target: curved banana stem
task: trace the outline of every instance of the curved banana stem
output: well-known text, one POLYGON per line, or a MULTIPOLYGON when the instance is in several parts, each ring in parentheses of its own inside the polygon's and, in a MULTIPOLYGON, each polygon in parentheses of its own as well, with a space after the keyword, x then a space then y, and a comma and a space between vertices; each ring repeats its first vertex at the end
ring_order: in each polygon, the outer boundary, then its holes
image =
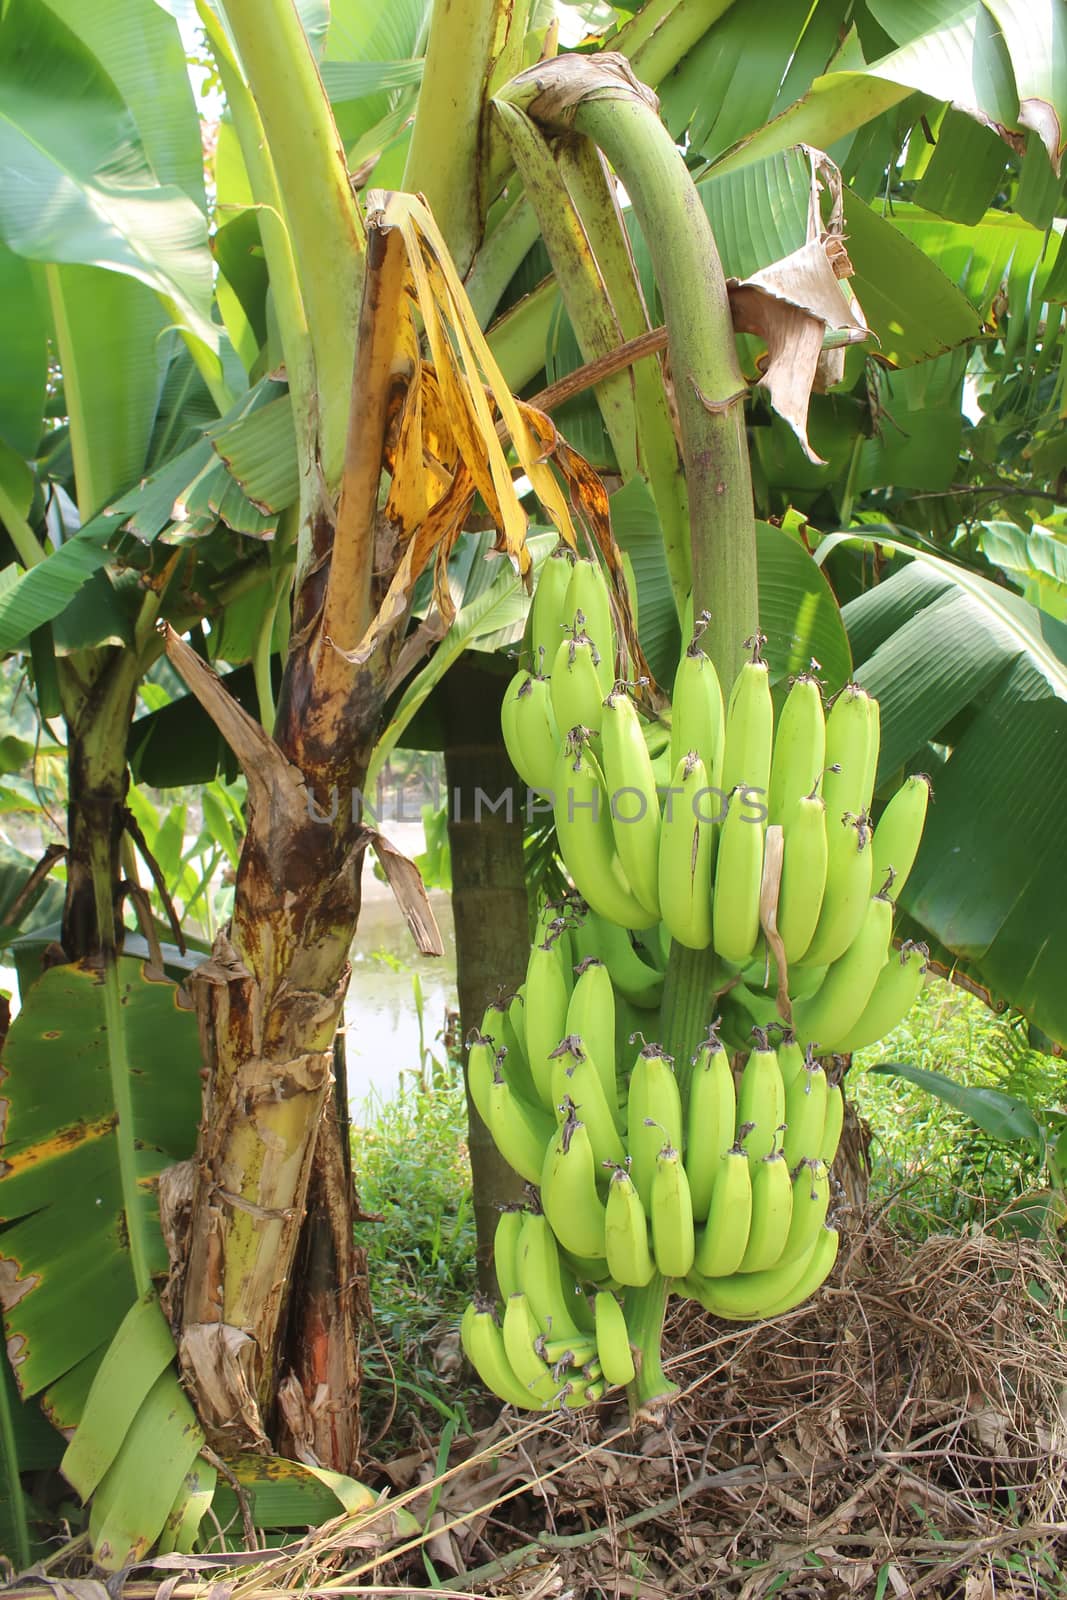
POLYGON ((623 1307, 632 1343, 636 1346, 635 1362, 636 1377, 627 1390, 632 1421, 656 1421, 665 1407, 679 1391, 678 1386, 668 1379, 662 1367, 661 1343, 663 1323, 669 1291, 669 1281, 657 1272, 645 1287, 628 1289, 623 1307))

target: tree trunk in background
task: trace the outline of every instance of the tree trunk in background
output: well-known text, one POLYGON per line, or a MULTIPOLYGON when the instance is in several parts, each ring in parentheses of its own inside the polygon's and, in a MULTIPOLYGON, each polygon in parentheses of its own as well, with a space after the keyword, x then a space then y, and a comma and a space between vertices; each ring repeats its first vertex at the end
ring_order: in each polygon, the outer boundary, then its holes
MULTIPOLYGON (((531 940, 523 858, 523 789, 509 761, 500 732, 500 706, 508 678, 481 670, 464 658, 451 669, 443 685, 446 742, 445 757, 459 1002, 463 1037, 480 1024, 486 1005, 502 989, 512 992, 524 980, 531 940), (509 821, 506 805, 494 813, 488 806, 507 792, 513 797, 509 821)), ((500 1156, 468 1093, 468 1119, 479 1282, 490 1293, 493 1287, 492 1242, 500 1205, 521 1199, 523 1182, 500 1156)))

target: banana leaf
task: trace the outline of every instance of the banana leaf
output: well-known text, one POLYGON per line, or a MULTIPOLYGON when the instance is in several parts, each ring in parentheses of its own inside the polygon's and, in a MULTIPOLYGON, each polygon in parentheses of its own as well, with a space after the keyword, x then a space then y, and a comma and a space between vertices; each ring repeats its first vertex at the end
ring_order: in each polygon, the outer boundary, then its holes
POLYGON ((1062 846, 1063 795, 1067 792, 1067 625, 985 578, 924 550, 914 550, 889 536, 833 536, 818 551, 820 562, 845 538, 880 547, 888 576, 845 606, 843 614, 857 665, 854 676, 880 699, 883 719, 878 784, 892 787, 901 773, 940 768, 922 847, 901 899, 902 908, 967 970, 1056 1041, 1067 1041, 1067 991, 1062 980, 1067 958, 1067 859, 1062 846))

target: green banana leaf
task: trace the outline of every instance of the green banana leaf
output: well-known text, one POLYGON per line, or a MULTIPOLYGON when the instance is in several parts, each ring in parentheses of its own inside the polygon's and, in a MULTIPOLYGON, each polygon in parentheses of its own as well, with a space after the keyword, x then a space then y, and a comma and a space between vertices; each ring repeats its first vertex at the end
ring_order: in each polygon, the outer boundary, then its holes
POLYGON ((867 1070, 873 1074, 900 1078, 914 1084, 960 1111, 991 1137, 1007 1142, 1024 1141, 1043 1146, 1044 1136, 1041 1127, 1030 1108, 1017 1097, 989 1087, 962 1084, 941 1073, 902 1063, 878 1063, 867 1070))
POLYGON ((105 986, 99 971, 87 965, 51 967, 28 991, 3 1048, 4 1157, 0 1187, 0 1257, 0 1300, 13 1367, 22 1395, 44 1394, 45 1407, 63 1427, 78 1421, 68 1405, 56 1404, 54 1387, 78 1372, 83 1388, 136 1296, 130 1238, 137 1236, 153 1274, 167 1270, 166 1252, 154 1215, 154 1184, 162 1168, 193 1153, 200 1106, 198 1035, 192 1011, 179 1005, 177 985, 153 976, 147 963, 124 956, 117 971, 124 1058, 105 1023, 105 986), (124 1068, 131 1126, 122 1126, 120 1068, 124 1068))
POLYGON ((882 744, 877 783, 891 787, 903 772, 936 770, 935 795, 919 856, 900 898, 903 909, 970 972, 1057 1041, 1067 1040, 1067 927, 1061 911, 1067 900, 1067 863, 1059 827, 1067 784, 1067 626, 989 580, 927 551, 907 547, 887 534, 833 535, 819 547, 820 562, 844 539, 881 547, 888 576, 843 608, 859 680, 881 700, 882 744))

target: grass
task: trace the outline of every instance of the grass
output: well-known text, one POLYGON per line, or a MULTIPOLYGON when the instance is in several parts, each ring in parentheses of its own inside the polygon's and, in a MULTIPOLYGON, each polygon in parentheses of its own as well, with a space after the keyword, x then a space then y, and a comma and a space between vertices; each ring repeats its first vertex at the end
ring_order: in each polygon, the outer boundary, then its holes
POLYGON ((363 1210, 383 1218, 357 1226, 357 1244, 366 1249, 377 1339, 365 1341, 364 1424, 369 1442, 379 1432, 389 1433, 394 1400, 408 1446, 415 1421, 431 1434, 440 1431, 442 1419, 466 1428, 465 1393, 459 1385, 456 1336, 459 1318, 475 1287, 475 1228, 471 1202, 465 1095, 459 1065, 451 1060, 403 1076, 399 1095, 385 1101, 373 1095, 358 1114, 352 1134, 353 1168, 363 1210))
POLYGON ((1064 1062, 1029 1047, 1024 1023, 994 1014, 978 1000, 948 983, 931 979, 906 1022, 876 1046, 856 1054, 846 1091, 872 1130, 872 1191, 876 1199, 903 1190, 899 1222, 917 1234, 965 1228, 992 1218, 1045 1183, 1043 1154, 1033 1142, 1006 1144, 985 1133, 959 1111, 902 1079, 869 1073, 877 1063, 907 1063, 941 1073, 967 1085, 992 1087, 1023 1101, 1041 1123, 1044 1113, 1064 1107, 1064 1062))

